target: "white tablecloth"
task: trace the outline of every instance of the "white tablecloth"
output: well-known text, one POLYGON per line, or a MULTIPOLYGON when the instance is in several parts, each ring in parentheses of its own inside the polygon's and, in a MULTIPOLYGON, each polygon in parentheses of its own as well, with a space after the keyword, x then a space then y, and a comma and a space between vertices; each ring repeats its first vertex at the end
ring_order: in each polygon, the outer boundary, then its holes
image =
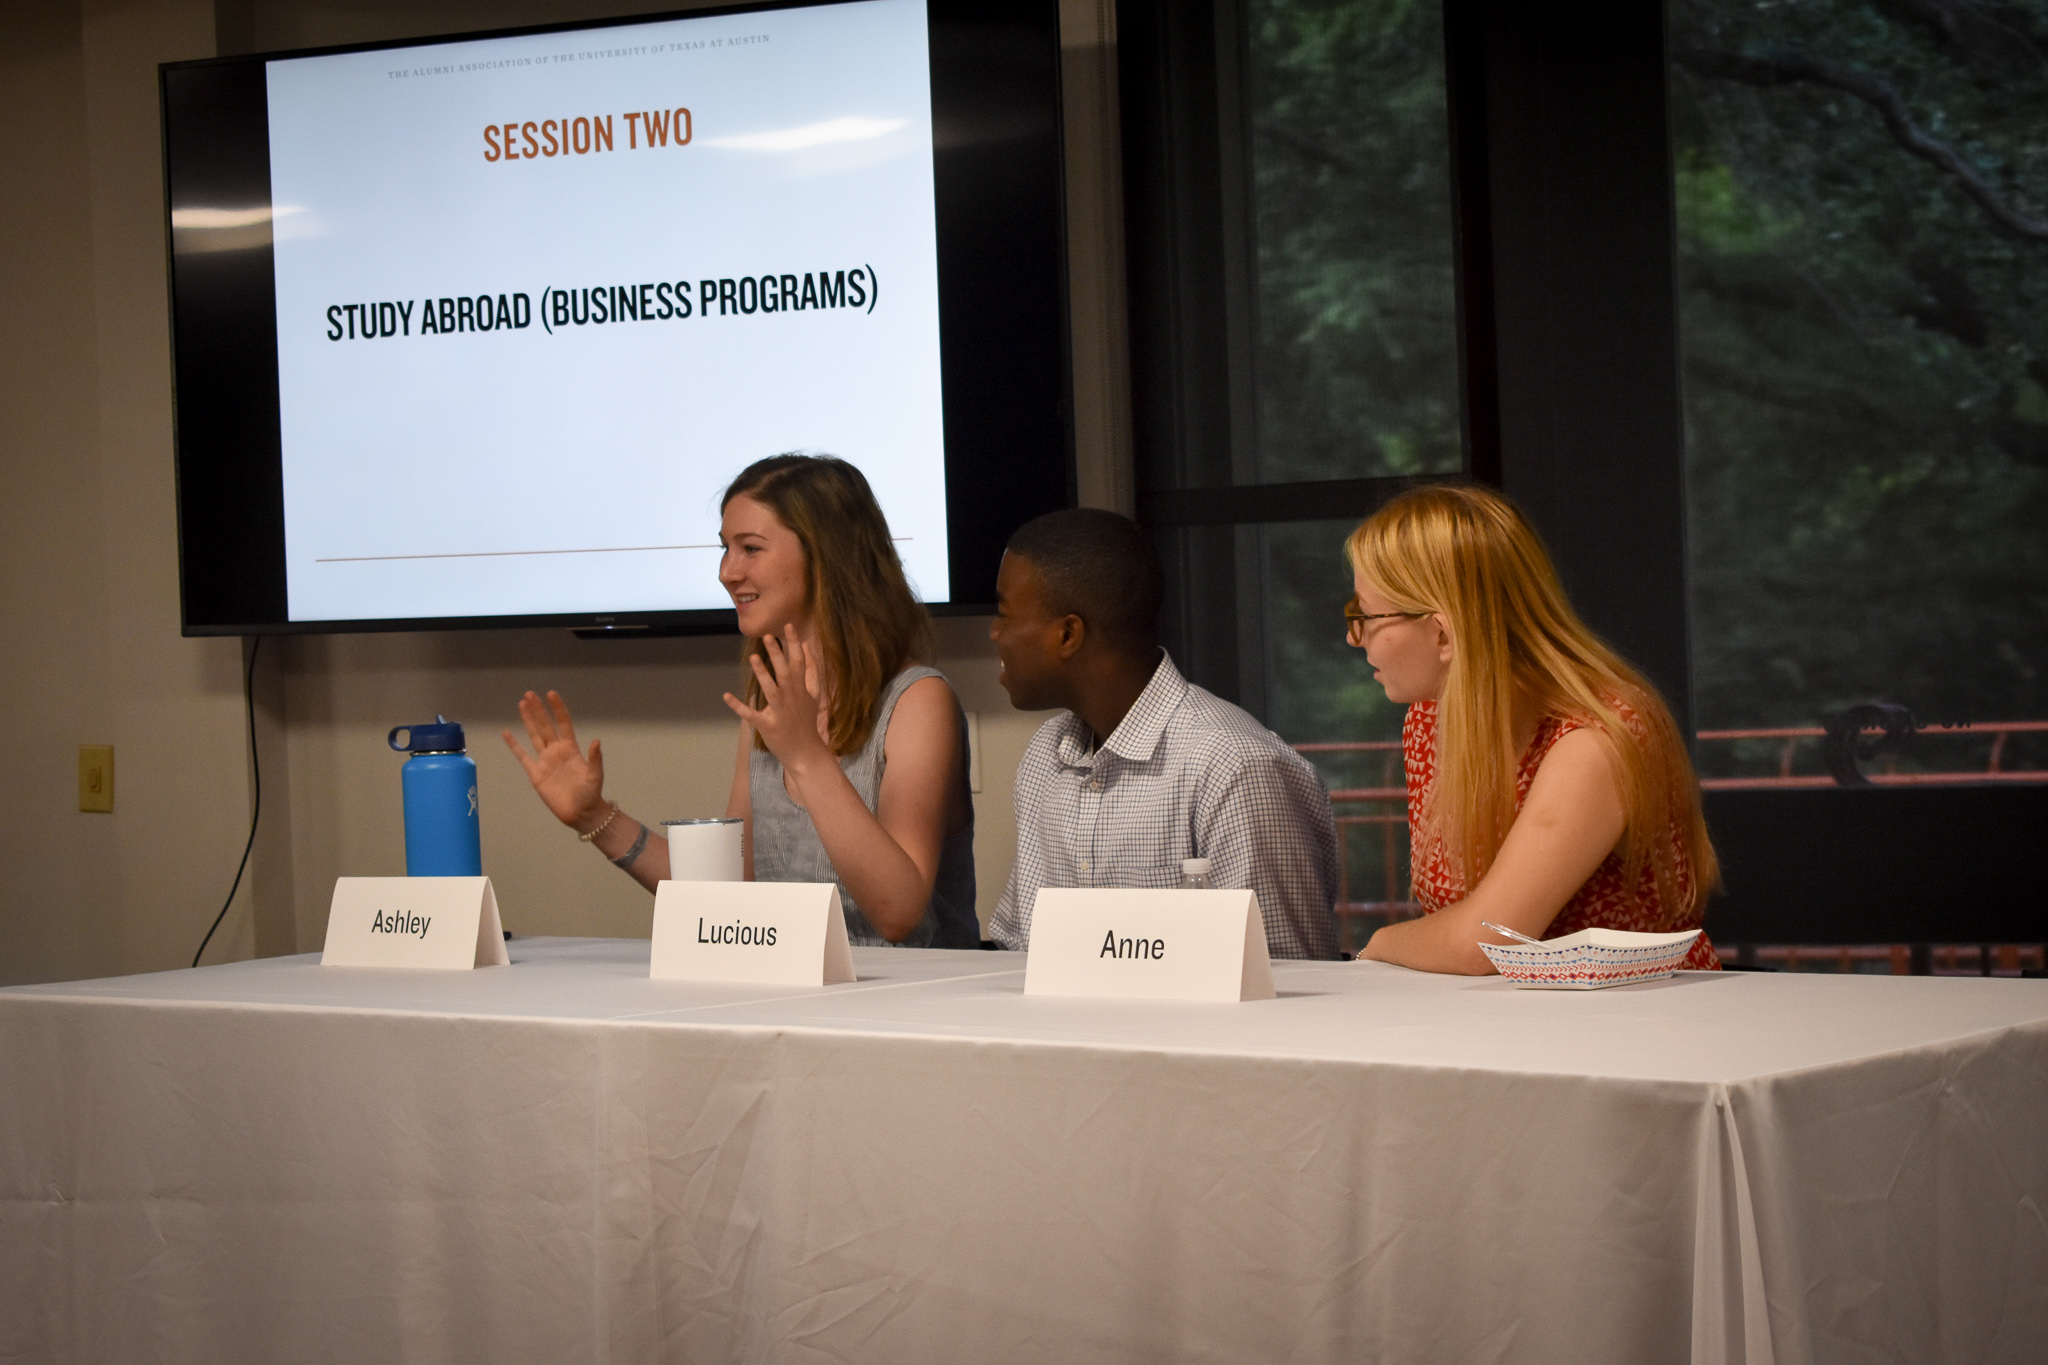
POLYGON ((811 991, 649 982, 640 941, 517 940, 512 967, 451 974, 321 968, 306 956, 0 994, 0 1361, 1123 1361, 2042 1361, 2048 1343, 2048 982, 1706 973, 1598 994, 1543 993, 1374 965, 1275 963, 1278 1000, 1205 1006, 1023 998, 1020 956, 857 949, 858 984, 811 991))

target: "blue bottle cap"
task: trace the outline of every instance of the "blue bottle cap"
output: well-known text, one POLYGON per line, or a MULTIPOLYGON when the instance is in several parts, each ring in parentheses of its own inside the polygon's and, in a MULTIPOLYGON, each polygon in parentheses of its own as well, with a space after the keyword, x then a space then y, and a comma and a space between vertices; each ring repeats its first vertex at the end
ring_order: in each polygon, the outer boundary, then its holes
POLYGON ((437 714, 436 723, 394 727, 387 738, 390 746, 394 751, 420 753, 431 752, 465 752, 465 738, 462 725, 437 714), (407 734, 406 742, 400 743, 399 738, 401 733, 407 734))

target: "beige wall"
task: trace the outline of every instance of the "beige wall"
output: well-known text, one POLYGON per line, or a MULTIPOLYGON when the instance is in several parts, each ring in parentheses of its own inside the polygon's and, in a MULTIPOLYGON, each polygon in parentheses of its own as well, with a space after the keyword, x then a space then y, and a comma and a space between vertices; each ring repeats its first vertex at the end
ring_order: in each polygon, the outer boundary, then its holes
MULTIPOLYGON (((246 837, 252 795, 241 685, 244 643, 179 638, 156 63, 214 54, 411 36, 674 7, 544 1, 397 3, 393 0, 14 0, 0 8, 0 95, 13 149, 0 174, 9 209, 0 226, 6 308, 0 315, 0 471, 0 660, 4 658, 13 780, 0 786, 0 984, 158 970, 185 965, 222 903, 246 837), (115 814, 76 812, 76 746, 117 746, 115 814)), ((614 794, 649 819, 719 811, 733 759, 733 730, 717 698, 734 676, 732 639, 589 643, 552 630, 269 639, 258 654, 256 728, 263 761, 263 823, 251 869, 206 960, 317 949, 332 877, 402 871, 397 758, 383 744, 387 729, 441 711, 468 724, 480 774, 486 860, 514 932, 645 934, 651 901, 544 814, 495 735, 525 687, 561 689, 577 707, 582 733, 605 738, 614 794)), ((1130 508, 1111 0, 1063 0, 1077 433, 1084 502, 1130 508)), ((979 722, 983 758, 976 853, 985 915, 1006 874, 1012 840, 1009 777, 1037 719, 1008 709, 980 619, 939 622, 941 661, 979 722)))

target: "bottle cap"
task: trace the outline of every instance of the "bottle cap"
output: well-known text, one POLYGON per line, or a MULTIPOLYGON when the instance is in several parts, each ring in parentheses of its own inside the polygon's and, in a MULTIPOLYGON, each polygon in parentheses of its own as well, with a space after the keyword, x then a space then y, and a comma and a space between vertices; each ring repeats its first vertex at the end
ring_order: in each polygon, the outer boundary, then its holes
POLYGON ((1210 860, 1206 858, 1188 858, 1181 861, 1181 870, 1184 874, 1195 875, 1207 875, 1210 871, 1210 860))
POLYGON ((389 746, 395 751, 416 753, 437 752, 465 752, 465 736, 461 723, 447 721, 445 716, 437 715, 436 723, 394 727, 388 737, 389 746), (402 733, 408 734, 406 741, 402 744, 397 737, 402 733))

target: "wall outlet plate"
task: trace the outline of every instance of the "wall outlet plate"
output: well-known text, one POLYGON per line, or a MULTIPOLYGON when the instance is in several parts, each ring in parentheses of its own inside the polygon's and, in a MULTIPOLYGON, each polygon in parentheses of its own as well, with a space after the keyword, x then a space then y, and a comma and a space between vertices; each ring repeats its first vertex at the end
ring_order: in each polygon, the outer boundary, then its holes
POLYGON ((78 757, 78 808, 81 812, 110 813, 114 810, 114 750, 112 745, 80 745, 78 757))

